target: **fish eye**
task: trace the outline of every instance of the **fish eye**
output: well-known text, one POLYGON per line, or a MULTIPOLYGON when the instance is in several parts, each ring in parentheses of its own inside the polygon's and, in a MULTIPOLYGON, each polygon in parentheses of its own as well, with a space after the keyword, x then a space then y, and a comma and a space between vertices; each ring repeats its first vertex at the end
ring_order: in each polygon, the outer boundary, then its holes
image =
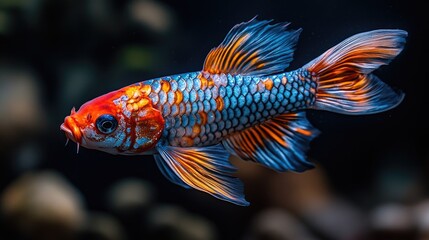
POLYGON ((114 116, 109 114, 104 114, 97 118, 96 123, 96 125, 99 131, 105 134, 109 134, 113 132, 116 128, 118 124, 118 123, 114 116))

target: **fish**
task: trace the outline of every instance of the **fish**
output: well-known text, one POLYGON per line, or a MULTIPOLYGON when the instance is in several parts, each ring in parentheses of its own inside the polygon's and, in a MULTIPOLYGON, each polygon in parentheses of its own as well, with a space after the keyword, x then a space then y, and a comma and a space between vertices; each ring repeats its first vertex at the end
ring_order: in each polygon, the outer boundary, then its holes
POLYGON ((316 166, 306 157, 310 143, 320 132, 307 119, 306 110, 319 110, 351 115, 375 114, 392 109, 401 103, 405 95, 401 90, 393 89, 372 73, 381 66, 389 64, 404 48, 408 32, 400 29, 378 29, 356 34, 339 43, 299 68, 290 71, 286 71, 292 60, 301 29, 291 29, 288 22, 271 23, 274 20, 259 20, 255 18, 233 26, 219 46, 210 50, 200 71, 165 76, 132 84, 95 98, 83 104, 77 111, 73 108, 60 127, 67 137, 79 146, 118 155, 152 155, 162 174, 170 181, 185 188, 199 190, 222 200, 241 206, 249 206, 244 194, 244 185, 236 175, 237 168, 228 161, 231 154, 243 160, 252 161, 278 172, 303 172, 316 166))

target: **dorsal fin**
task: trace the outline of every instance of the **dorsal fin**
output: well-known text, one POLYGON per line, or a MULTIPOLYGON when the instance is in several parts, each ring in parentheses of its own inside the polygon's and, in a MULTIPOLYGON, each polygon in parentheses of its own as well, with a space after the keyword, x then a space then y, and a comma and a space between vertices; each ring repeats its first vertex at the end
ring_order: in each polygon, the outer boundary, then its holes
POLYGON ((204 65, 203 70, 213 74, 225 73, 247 75, 255 75, 262 76, 281 72, 288 67, 293 58, 293 52, 301 30, 285 30, 290 23, 278 23, 270 26, 271 20, 258 21, 254 17, 252 20, 234 26, 227 35, 222 43, 217 47, 212 49, 207 56, 204 65))

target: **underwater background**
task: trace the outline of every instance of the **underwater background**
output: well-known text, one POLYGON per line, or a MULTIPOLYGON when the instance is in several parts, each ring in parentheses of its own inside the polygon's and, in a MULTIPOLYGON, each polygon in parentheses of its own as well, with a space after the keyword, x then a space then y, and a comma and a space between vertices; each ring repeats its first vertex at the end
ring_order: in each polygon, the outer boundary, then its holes
POLYGON ((428 17, 421 13, 425 8, 420 1, 333 1, 309 1, 251 0, 245 1, 101 0, 84 1, 68 0, 0 0, 0 239, 130 240, 139 239, 204 240, 238 239, 249 240, 324 239, 328 240, 429 239, 429 174, 428 120, 425 116, 428 108, 427 39, 422 35, 428 32, 428 17), (392 87, 406 93, 404 101, 392 110, 374 115, 350 116, 321 111, 308 111, 309 121, 322 132, 312 143, 308 156, 318 167, 304 173, 277 173, 256 164, 232 158, 232 162, 239 168, 238 175, 244 183, 246 198, 252 204, 248 207, 240 207, 195 190, 187 190, 169 182, 157 168, 152 156, 116 156, 82 147, 77 155, 75 143, 64 146, 66 139, 59 127, 70 110, 97 96, 139 81, 173 74, 200 70, 209 50, 218 45, 234 25, 254 18, 272 19, 276 22, 291 22, 291 28, 303 28, 291 66, 287 70, 299 68, 331 47, 356 33, 383 28, 405 29, 409 35, 403 52, 388 65, 376 70, 375 74, 392 87))

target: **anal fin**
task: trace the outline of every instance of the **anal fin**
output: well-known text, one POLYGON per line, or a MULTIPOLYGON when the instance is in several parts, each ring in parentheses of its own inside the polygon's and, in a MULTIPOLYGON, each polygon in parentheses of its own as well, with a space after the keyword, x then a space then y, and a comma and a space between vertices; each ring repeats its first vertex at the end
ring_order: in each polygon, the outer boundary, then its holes
POLYGON ((221 144, 205 147, 187 147, 187 148, 167 146, 156 146, 160 155, 155 155, 156 162, 164 176, 174 183, 187 188, 191 187, 210 194, 217 198, 239 205, 246 206, 250 204, 244 198, 243 189, 243 185, 239 179, 231 175, 237 170, 229 161, 229 153, 225 151, 221 144))
POLYGON ((277 171, 289 171, 301 172, 313 167, 313 164, 306 159, 306 152, 312 139, 318 135, 319 131, 312 126, 306 118, 304 112, 286 113, 269 120, 261 124, 234 134, 222 141, 225 148, 230 152, 245 160, 249 160, 254 161, 277 171))

